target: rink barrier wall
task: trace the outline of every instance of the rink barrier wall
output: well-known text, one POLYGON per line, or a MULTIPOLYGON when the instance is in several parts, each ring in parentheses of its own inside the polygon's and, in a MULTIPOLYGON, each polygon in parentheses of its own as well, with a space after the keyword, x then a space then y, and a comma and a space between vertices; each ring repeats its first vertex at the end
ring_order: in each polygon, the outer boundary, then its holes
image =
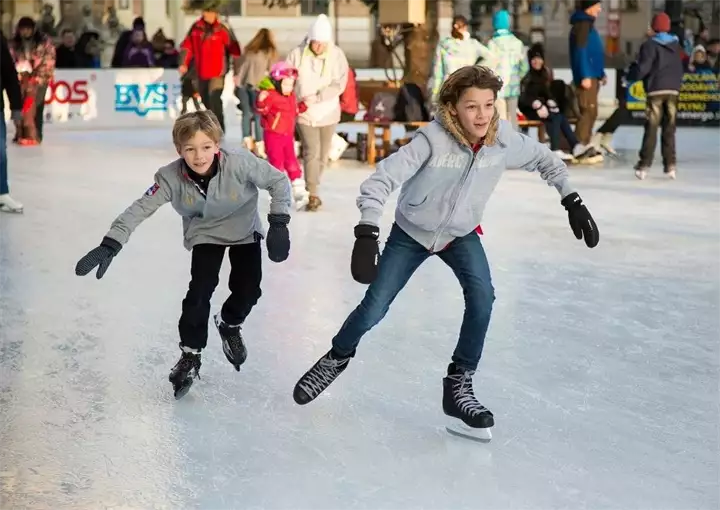
MULTIPOLYGON (((157 68, 110 69, 56 70, 55 75, 48 87, 45 100, 45 122, 48 127, 64 129, 105 129, 138 127, 158 127, 171 124, 181 111, 181 86, 177 70, 157 68)), ((240 123, 232 76, 226 77, 223 99, 227 129, 239 127, 240 123)), ((387 79, 383 69, 356 69, 358 80, 387 79)), ((601 100, 614 100, 616 91, 604 86, 600 92, 601 100)), ((570 69, 554 69, 556 78, 570 81, 570 69)), ((615 69, 608 69, 609 83, 615 83, 615 69)), ((10 117, 9 106, 6 98, 5 117, 7 121, 10 117)), ((188 109, 193 110, 193 103, 189 100, 188 109)))

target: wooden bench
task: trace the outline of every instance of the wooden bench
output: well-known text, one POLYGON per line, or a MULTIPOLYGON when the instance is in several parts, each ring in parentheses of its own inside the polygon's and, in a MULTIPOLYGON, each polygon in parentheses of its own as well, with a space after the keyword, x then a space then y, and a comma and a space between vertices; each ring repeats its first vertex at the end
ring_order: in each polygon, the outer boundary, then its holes
POLYGON ((430 122, 408 122, 396 121, 380 122, 382 121, 375 122, 359 120, 342 123, 343 124, 359 125, 360 124, 367 125, 367 136, 366 161, 369 166, 375 166, 377 158, 377 149, 376 145, 377 137, 377 130, 382 130, 381 136, 383 147, 383 153, 385 156, 389 155, 391 148, 391 129, 393 125, 399 125, 404 126, 406 130, 409 128, 421 128, 430 122))
MULTIPOLYGON (((525 119, 518 122, 518 127, 524 130, 534 127, 538 129, 538 141, 543 142, 546 140, 547 136, 545 128, 544 123, 538 120, 529 120, 525 119)), ((573 118, 568 118, 568 121, 571 126, 575 126, 577 123, 577 119, 573 118)))

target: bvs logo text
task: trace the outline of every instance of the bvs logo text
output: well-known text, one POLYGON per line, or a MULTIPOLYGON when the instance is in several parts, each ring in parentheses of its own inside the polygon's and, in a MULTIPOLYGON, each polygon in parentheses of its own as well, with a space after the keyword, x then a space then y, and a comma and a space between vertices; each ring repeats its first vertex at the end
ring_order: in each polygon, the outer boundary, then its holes
POLYGON ((164 83, 152 83, 146 85, 142 91, 139 84, 115 84, 115 110, 133 112, 142 117, 153 111, 168 111, 168 85, 164 83))

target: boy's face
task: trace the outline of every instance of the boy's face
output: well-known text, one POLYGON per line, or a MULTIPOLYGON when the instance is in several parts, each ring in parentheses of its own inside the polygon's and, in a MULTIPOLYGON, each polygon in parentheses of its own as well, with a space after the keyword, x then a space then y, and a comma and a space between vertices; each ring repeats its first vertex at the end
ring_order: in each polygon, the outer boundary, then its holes
POLYGON ((477 143, 486 135, 494 114, 494 108, 495 98, 492 89, 481 89, 473 87, 465 90, 461 95, 453 113, 457 116, 458 120, 468 139, 472 143, 477 143))
POLYGON ((188 166, 195 172, 202 175, 208 173, 214 160, 215 156, 219 150, 218 144, 212 140, 202 131, 198 131, 194 136, 186 141, 181 145, 177 147, 178 153, 185 161, 188 166))

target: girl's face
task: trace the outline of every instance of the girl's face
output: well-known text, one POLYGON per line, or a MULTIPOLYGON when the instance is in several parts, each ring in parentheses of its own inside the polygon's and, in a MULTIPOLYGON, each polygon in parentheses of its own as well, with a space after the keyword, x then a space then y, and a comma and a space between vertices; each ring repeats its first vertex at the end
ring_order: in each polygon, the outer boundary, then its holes
POLYGON ((133 43, 137 45, 143 42, 144 40, 144 35, 142 31, 136 30, 132 32, 131 40, 132 42, 133 43))
POLYGON ((211 167, 215 156, 219 149, 218 144, 209 138, 204 132, 198 131, 194 136, 177 148, 179 154, 193 171, 201 175, 207 174, 211 167))
POLYGON ((293 92, 295 80, 293 78, 287 77, 282 79, 280 83, 281 87, 282 94, 285 95, 289 95, 293 92))
POLYGON ((536 56, 531 59, 531 60, 530 64, 533 70, 541 71, 544 65, 544 61, 542 57, 536 56))
POLYGON ((693 56, 693 60, 695 64, 696 63, 701 64, 706 62, 707 60, 707 56, 705 52, 701 51, 696 51, 693 56))
POLYGON ((457 104, 451 111, 456 116, 468 139, 472 143, 477 143, 486 135, 495 111, 495 101, 494 92, 490 89, 481 89, 474 87, 465 90, 461 95, 457 104))

